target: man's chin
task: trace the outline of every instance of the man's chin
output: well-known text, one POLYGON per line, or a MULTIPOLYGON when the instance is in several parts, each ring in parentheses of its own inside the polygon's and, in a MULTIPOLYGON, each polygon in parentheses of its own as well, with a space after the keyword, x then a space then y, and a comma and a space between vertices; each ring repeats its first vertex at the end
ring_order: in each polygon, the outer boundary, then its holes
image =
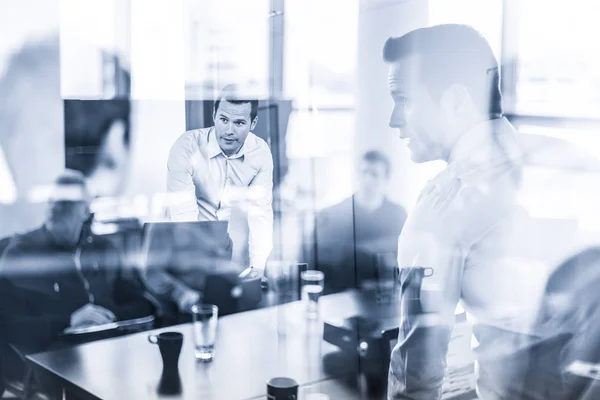
POLYGON ((424 163, 429 162, 434 160, 435 159, 428 154, 425 154, 411 150, 410 155, 411 153, 411 158, 412 162, 417 163, 424 163))
POLYGON ((241 146, 239 146, 237 142, 227 143, 221 142, 221 148, 224 152, 229 153, 234 153, 238 151, 241 146))

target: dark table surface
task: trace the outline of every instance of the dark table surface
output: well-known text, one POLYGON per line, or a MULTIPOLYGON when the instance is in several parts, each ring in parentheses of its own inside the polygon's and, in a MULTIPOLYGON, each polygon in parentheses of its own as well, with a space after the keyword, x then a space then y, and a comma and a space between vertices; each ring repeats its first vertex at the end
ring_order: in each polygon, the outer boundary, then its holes
POLYGON ((165 331, 178 331, 184 333, 184 343, 179 362, 179 368, 184 392, 177 398, 192 399, 240 399, 259 398, 265 395, 266 388, 265 383, 270 377, 287 376, 294 378, 302 386, 334 385, 336 391, 351 392, 326 381, 335 378, 337 372, 325 371, 322 364, 323 356, 338 349, 322 340, 322 320, 334 321, 357 315, 381 315, 389 317, 392 321, 396 319, 398 307, 396 302, 382 306, 376 303, 373 296, 353 291, 321 297, 321 321, 306 321, 303 302, 298 302, 226 316, 219 319, 217 342, 215 346, 215 359, 210 363, 198 363, 194 357, 194 341, 191 324, 187 324, 95 342, 64 349, 29 355, 28 359, 36 365, 53 374, 67 390, 81 397, 107 399, 135 399, 158 398, 155 391, 163 368, 158 348, 147 341, 148 334, 165 331))

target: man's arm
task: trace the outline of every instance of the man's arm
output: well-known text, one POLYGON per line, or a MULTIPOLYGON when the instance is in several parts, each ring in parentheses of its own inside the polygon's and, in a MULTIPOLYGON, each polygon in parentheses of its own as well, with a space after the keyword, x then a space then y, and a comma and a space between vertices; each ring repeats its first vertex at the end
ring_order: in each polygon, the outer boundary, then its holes
MULTIPOLYGON (((432 400, 441 398, 442 385, 446 370, 446 358, 455 316, 454 312, 459 299, 464 258, 458 249, 429 237, 423 237, 423 241, 428 244, 426 254, 420 257, 416 265, 433 268, 433 276, 424 279, 431 281, 423 283, 419 305, 422 307, 422 314, 411 315, 408 309, 413 301, 404 292, 402 295, 402 315, 398 343, 392 352, 389 375, 388 388, 389 399, 432 400)), ((406 269, 402 274, 402 284, 406 279, 406 269)))
POLYGON ((172 258, 172 249, 169 242, 161 240, 160 236, 155 236, 152 227, 147 236, 142 250, 143 254, 140 266, 139 277, 146 290, 160 301, 175 302, 181 309, 181 303, 185 300, 194 297, 200 299, 198 292, 190 288, 178 279, 174 277, 168 269, 172 258))
POLYGON ((36 351, 53 341, 60 332, 69 325, 69 315, 56 313, 41 309, 46 304, 48 299, 41 293, 15 286, 12 280, 18 278, 20 274, 16 273, 22 265, 26 268, 21 261, 21 258, 30 252, 16 239, 10 244, 5 251, 0 262, 0 321, 0 327, 7 342, 26 346, 36 351))
POLYGON ((198 302, 202 299, 202 292, 190 288, 167 271, 161 268, 149 268, 143 276, 143 279, 147 288, 160 299, 160 298, 176 303, 180 311, 187 311, 188 306, 198 302))
POLYGON ((195 192, 195 187, 193 179, 194 171, 194 155, 197 155, 197 146, 194 135, 184 134, 178 138, 171 149, 167 165, 167 189, 168 195, 167 202, 167 206, 170 218, 175 221, 194 221, 198 219, 198 210, 195 192))
MULTIPOLYGON (((455 178, 432 190, 425 190, 408 219, 399 240, 398 255, 398 267, 431 267, 434 275, 423 280, 420 303, 423 308, 422 315, 410 315, 403 309, 398 343, 392 353, 389 376, 388 399, 414 399, 431 400, 440 398, 446 367, 446 356, 455 317, 454 313, 462 290, 462 278, 465 261, 473 244, 477 243, 511 210, 517 183, 512 169, 507 165, 493 177, 487 174, 484 178, 475 173, 468 177, 455 178)), ((403 293, 402 297, 403 307, 410 302, 403 293)))
POLYGON ((249 203, 248 214, 250 266, 264 270, 267 259, 273 247, 273 217, 272 200, 273 178, 273 162, 270 150, 266 149, 263 162, 261 168, 258 173, 249 185, 249 203))

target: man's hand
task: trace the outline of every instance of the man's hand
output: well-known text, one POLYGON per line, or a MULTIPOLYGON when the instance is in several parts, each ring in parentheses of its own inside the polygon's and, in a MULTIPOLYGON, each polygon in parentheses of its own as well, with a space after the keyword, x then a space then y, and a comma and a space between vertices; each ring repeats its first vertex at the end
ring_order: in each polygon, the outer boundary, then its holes
POLYGON ((264 269, 252 267, 245 269, 239 276, 240 279, 251 279, 255 278, 260 277, 261 281, 261 287, 263 291, 269 290, 268 289, 268 281, 266 277, 264 275, 264 269))
POLYGON ((110 323, 115 321, 116 317, 113 312, 103 307, 91 304, 86 304, 86 305, 72 313, 70 317, 70 327, 74 328, 79 327, 100 325, 110 323))
POLYGON ((260 268, 251 267, 246 269, 239 274, 240 279, 252 279, 258 277, 264 278, 264 270, 260 268))
POLYGON ((190 290, 183 293, 177 300, 178 308, 180 312, 189 313, 191 312, 191 307, 195 304, 200 302, 202 298, 202 294, 196 291, 190 290))

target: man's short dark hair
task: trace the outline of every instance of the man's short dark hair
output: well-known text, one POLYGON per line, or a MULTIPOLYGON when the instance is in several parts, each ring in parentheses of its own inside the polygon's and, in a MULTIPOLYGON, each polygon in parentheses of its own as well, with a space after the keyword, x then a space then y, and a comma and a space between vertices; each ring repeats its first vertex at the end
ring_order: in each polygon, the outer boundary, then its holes
POLYGON ((488 113, 491 119, 502 115, 502 97, 500 89, 500 76, 498 63, 487 40, 477 31, 469 26, 456 24, 447 24, 417 29, 402 36, 389 38, 384 45, 383 57, 386 62, 391 63, 398 61, 403 58, 414 55, 419 56, 421 61, 419 72, 421 81, 425 84, 434 100, 439 101, 445 90, 454 83, 463 84, 468 90, 476 105, 488 108, 481 111, 488 113))
POLYGON ((226 85, 222 90, 214 104, 214 109, 213 113, 216 114, 220 104, 221 100, 225 100, 233 104, 240 104, 251 103, 251 122, 257 117, 258 111, 258 100, 253 100, 241 98, 237 96, 237 89, 235 85, 226 85))
POLYGON ((383 165, 385 170, 386 176, 389 176, 391 171, 391 164, 390 160, 383 152, 375 150, 370 150, 365 153, 362 158, 365 161, 369 163, 379 163, 383 165))

